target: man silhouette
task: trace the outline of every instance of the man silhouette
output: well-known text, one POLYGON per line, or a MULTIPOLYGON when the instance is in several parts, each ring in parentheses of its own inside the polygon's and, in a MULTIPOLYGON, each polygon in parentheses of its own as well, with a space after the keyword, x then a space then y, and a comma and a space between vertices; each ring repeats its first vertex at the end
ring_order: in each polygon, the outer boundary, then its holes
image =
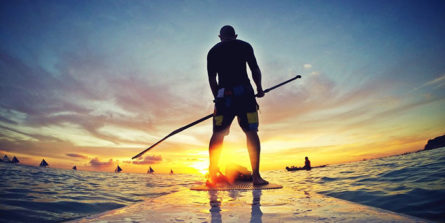
POLYGON ((306 155, 305 160, 305 164, 303 168, 307 170, 311 170, 311 165, 310 161, 306 155))
POLYGON ((216 183, 219 174, 218 165, 219 159, 224 138, 229 132, 230 126, 235 116, 237 116, 239 125, 246 134, 248 150, 252 169, 252 177, 254 185, 263 185, 269 183, 261 177, 259 172, 260 154, 260 141, 257 133, 258 129, 258 106, 256 102, 254 91, 247 74, 246 67, 247 62, 252 73, 252 77, 257 89, 257 97, 264 97, 261 81, 261 72, 255 58, 253 49, 249 43, 237 39, 233 26, 226 25, 221 28, 219 37, 221 41, 214 46, 209 52, 207 58, 207 66, 209 82, 215 101, 215 109, 213 117, 213 134, 210 140, 209 147, 209 156, 210 160, 208 185, 216 183))

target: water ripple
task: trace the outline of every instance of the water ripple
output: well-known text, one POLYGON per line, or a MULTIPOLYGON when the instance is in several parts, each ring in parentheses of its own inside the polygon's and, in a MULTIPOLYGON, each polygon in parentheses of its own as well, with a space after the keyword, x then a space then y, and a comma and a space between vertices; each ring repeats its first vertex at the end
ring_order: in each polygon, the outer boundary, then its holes
POLYGON ((166 175, 148 176, 144 174, 120 174, 66 170, 0 163, 0 170, 2 174, 0 178, 0 210, 2 214, 2 221, 25 222, 56 222, 79 218, 90 214, 94 214, 121 207, 153 197, 157 197, 177 191, 185 187, 189 188, 190 184, 182 181, 194 182, 200 180, 199 176, 178 174, 176 178, 166 175))
POLYGON ((445 148, 440 149, 378 159, 330 166, 320 169, 314 169, 311 171, 301 171, 281 173, 281 177, 277 172, 272 176, 279 176, 280 183, 284 182, 288 186, 297 190, 308 191, 315 191, 330 196, 398 212, 429 219, 434 221, 445 222, 445 148))
MULTIPOLYGON (((202 176, 176 174, 172 176, 159 174, 155 175, 120 173, 122 174, 78 171, 33 167, 0 163, 0 210, 2 214, 2 222, 58 222, 82 217, 125 206, 148 198, 157 197, 178 191, 197 183, 202 183, 202 176)), ((330 196, 428 219, 435 221, 444 221, 445 217, 445 148, 400 156, 329 166, 309 171, 288 172, 283 170, 262 172, 264 176, 271 181, 282 184, 298 193, 303 192, 316 192, 330 196)))

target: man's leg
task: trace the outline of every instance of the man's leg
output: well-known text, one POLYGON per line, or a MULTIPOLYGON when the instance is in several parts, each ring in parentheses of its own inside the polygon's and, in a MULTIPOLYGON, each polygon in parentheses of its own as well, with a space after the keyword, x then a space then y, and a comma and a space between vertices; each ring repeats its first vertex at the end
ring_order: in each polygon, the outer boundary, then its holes
POLYGON ((223 141, 224 139, 225 133, 221 131, 222 132, 214 132, 210 140, 209 147, 209 159, 210 163, 209 170, 209 175, 210 179, 215 179, 219 170, 218 165, 222 148, 223 141))
POLYGON ((247 145, 249 153, 252 170, 252 174, 253 182, 254 185, 261 185, 268 184, 268 181, 264 180, 260 175, 259 171, 260 155, 260 141, 258 135, 256 131, 248 131, 244 133, 246 133, 247 141, 247 145))

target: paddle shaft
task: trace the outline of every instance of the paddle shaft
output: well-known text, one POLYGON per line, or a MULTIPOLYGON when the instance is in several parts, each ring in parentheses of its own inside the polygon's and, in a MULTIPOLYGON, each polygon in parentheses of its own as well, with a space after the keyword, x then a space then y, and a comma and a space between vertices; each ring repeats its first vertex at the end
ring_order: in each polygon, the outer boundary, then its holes
MULTIPOLYGON (((202 118, 184 126, 180 128, 173 131, 169 134, 154 144, 138 154, 131 159, 133 159, 137 158, 141 156, 148 151, 162 142, 168 138, 182 131, 195 125, 212 117, 213 117, 213 113, 202 118)), ((296 76, 288 80, 269 88, 263 91, 265 93, 267 93, 272 90, 288 83, 302 77, 299 75, 296 76)), ((258 95, 255 95, 255 97, 258 97, 258 95)))

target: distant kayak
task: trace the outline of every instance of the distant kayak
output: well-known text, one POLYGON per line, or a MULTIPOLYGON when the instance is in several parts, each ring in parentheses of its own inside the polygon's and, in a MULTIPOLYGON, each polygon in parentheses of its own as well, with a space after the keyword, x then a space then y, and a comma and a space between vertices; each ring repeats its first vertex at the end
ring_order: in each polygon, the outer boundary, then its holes
POLYGON ((305 170, 311 170, 303 167, 286 167, 287 172, 288 171, 292 171, 305 170))
POLYGON ((326 165, 321 165, 323 166, 318 166, 309 168, 303 167, 286 167, 287 172, 288 171, 292 171, 305 170, 310 170, 314 168, 320 168, 328 166, 326 165))

